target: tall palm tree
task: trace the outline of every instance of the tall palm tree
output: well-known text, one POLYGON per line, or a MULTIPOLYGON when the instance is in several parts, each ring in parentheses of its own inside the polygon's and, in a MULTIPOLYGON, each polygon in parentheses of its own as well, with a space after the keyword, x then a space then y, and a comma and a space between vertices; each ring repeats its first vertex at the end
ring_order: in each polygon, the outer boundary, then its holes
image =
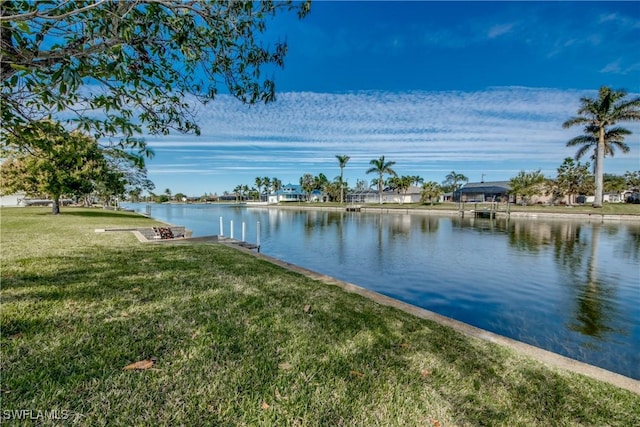
POLYGON ((397 162, 390 161, 386 161, 384 156, 382 156, 378 159, 374 159, 370 161, 371 168, 366 171, 367 174, 372 173, 377 173, 378 175, 377 183, 379 198, 379 203, 382 204, 382 194, 383 190, 384 178, 383 178, 385 174, 395 176, 398 174, 391 167, 397 162))
POLYGON ((577 125, 584 125, 588 133, 597 133, 597 144, 595 148, 595 196, 593 207, 598 208, 602 207, 603 199, 604 158, 607 152, 606 143, 607 131, 616 130, 618 136, 617 140, 621 142, 624 135, 629 135, 631 132, 623 128, 608 128, 619 121, 640 121, 640 97, 629 100, 624 100, 628 93, 623 90, 614 90, 603 85, 599 91, 598 99, 586 97, 581 98, 581 105, 577 112, 578 116, 572 117, 563 123, 563 128, 568 128, 577 125))
MULTIPOLYGON (((567 142, 567 147, 580 146, 575 156, 576 161, 583 157, 589 150, 593 148, 593 153, 591 158, 594 163, 594 173, 597 160, 597 148, 599 140, 599 129, 590 125, 585 127, 585 134, 576 137, 567 142)), ((605 133, 605 148, 604 157, 609 156, 613 157, 615 153, 615 148, 619 149, 623 153, 629 153, 630 147, 624 141, 624 136, 633 133, 626 129, 619 127, 609 129, 605 133)))
POLYGON ((338 160, 340 169, 340 202, 342 205, 344 198, 344 194, 343 175, 343 171, 347 163, 350 159, 350 156, 346 155, 337 155, 335 156, 338 160))

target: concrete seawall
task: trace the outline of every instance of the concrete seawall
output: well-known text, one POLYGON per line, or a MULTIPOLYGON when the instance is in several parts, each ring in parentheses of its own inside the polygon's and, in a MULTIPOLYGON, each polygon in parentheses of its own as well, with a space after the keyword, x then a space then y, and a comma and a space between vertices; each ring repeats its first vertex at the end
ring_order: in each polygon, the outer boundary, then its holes
MULTIPOLYGON (((497 218, 553 219, 562 219, 603 222, 622 222, 633 221, 640 222, 640 215, 585 213, 536 212, 532 212, 512 211, 508 213, 502 209, 495 212, 497 218)), ((460 216, 462 211, 451 209, 428 209, 406 208, 396 207, 390 208, 382 206, 383 207, 365 206, 360 206, 360 212, 371 213, 391 213, 421 215, 460 216)), ((335 211, 345 212, 348 205, 342 206, 314 206, 310 204, 298 204, 294 205, 262 205, 261 208, 292 210, 335 211)), ((464 216, 472 217, 475 211, 470 209, 464 209, 464 216)))
POLYGON ((426 319, 451 328, 465 335, 507 347, 518 353, 537 360, 550 367, 583 375, 635 393, 640 395, 640 381, 582 362, 479 328, 416 306, 401 301, 367 289, 281 260, 234 245, 227 245, 236 249, 240 250, 284 268, 298 273, 326 284, 337 286, 348 292, 357 294, 383 305, 392 307, 421 318, 426 319))

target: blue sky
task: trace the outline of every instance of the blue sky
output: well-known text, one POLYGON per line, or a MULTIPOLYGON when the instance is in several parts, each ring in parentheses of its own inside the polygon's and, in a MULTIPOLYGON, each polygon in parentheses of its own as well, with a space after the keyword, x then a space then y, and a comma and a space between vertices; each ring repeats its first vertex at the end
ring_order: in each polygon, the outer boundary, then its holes
MULTIPOLYGON (((566 141, 581 133, 582 128, 562 129, 562 122, 576 114, 581 96, 595 96, 600 85, 629 90, 632 96, 640 96, 640 2, 405 2, 315 1, 310 14, 301 22, 293 15, 282 15, 270 23, 268 37, 274 40, 286 39, 289 47, 284 69, 273 71, 278 93, 276 103, 248 107, 224 94, 205 106, 195 104, 203 135, 146 136, 156 156, 148 162, 149 177, 156 185, 156 193, 166 188, 189 195, 230 191, 238 184, 254 185, 256 176, 278 177, 283 183, 297 183, 304 173, 325 174, 330 180, 341 173, 335 155, 350 155, 344 178, 353 186, 359 178, 369 181, 374 177, 365 173, 370 160, 385 155, 399 175, 418 175, 440 183, 452 169, 476 181, 508 180, 522 170, 540 170, 552 178, 563 159, 574 155, 576 150, 565 146, 566 141)), ((640 169, 640 123, 623 123, 635 133, 626 140, 632 152, 605 159, 605 172, 617 174, 640 169)))

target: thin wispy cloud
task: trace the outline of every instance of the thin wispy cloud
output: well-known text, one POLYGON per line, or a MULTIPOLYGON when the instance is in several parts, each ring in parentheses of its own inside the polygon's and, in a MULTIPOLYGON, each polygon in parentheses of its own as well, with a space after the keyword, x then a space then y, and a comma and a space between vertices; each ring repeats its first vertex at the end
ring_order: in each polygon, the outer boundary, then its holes
MULTIPOLYGON (((278 99, 274 104, 248 107, 223 94, 206 106, 195 104, 202 137, 179 135, 146 138, 157 154, 149 164, 149 175, 159 186, 193 194, 231 190, 238 184, 252 184, 257 176, 276 177, 295 184, 303 173, 323 173, 331 180, 340 173, 335 155, 351 156, 344 175, 350 184, 373 177, 365 175, 370 160, 382 155, 395 162, 398 173, 441 182, 452 169, 478 181, 482 175, 489 180, 509 179, 521 170, 539 170, 552 177, 563 160, 576 154, 565 142, 583 132, 581 128, 563 129, 562 123, 577 112, 581 96, 595 96, 600 85, 640 92, 637 76, 640 69, 640 14, 631 2, 469 2, 462 5, 455 2, 315 2, 310 15, 302 21, 278 17, 265 36, 265 45, 285 38, 290 46, 283 70, 273 70, 278 99)), ((631 147, 631 154, 606 159, 605 170, 610 174, 639 169, 640 125, 624 123, 633 133, 626 141, 631 147)))
MULTIPOLYGON (((248 107, 227 96, 222 96, 215 102, 200 108, 199 117, 203 132, 201 137, 166 137, 148 140, 158 157, 149 168, 150 174, 191 174, 194 181, 198 181, 198 175, 221 175, 234 172, 238 183, 252 183, 254 176, 275 176, 287 182, 296 182, 303 173, 324 173, 331 179, 337 174, 336 153, 352 156, 345 173, 352 183, 357 179, 367 179, 365 172, 371 159, 384 155, 396 163, 395 169, 402 175, 420 175, 428 179, 443 180, 438 174, 444 170, 493 170, 494 179, 508 179, 515 170, 534 170, 539 168, 551 174, 565 157, 575 154, 564 144, 580 130, 563 130, 561 123, 574 114, 582 92, 516 87, 498 87, 476 92, 412 92, 398 93, 371 91, 338 94, 306 93, 280 93, 277 103, 248 107)), ((634 152, 640 151, 637 137, 629 142, 634 152)))
POLYGON ((600 72, 605 74, 610 73, 624 75, 628 75, 634 73, 638 74, 640 71, 640 62, 629 63, 625 58, 620 58, 604 66, 600 71, 600 72))
POLYGON ((514 26, 514 24, 510 23, 508 24, 501 24, 493 26, 488 32, 487 35, 488 38, 493 39, 509 33, 511 32, 514 26))

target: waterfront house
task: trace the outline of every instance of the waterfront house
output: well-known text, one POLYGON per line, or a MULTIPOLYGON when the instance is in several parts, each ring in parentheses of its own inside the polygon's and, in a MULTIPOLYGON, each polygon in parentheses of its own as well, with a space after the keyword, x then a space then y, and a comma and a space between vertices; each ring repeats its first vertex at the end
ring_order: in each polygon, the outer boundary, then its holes
MULTIPOLYGON (((308 196, 306 192, 303 191, 301 186, 296 184, 287 184, 277 191, 268 195, 268 203, 273 204, 283 202, 298 202, 307 201, 308 196)), ((312 190, 309 201, 323 201, 323 195, 321 191, 317 190, 312 190)))
MULTIPOLYGON (((382 197, 382 203, 396 203, 400 204, 405 203, 418 203, 421 199, 421 188, 414 186, 410 186, 406 192, 401 192, 387 188, 383 190, 382 197)), ((359 203, 363 204, 368 203, 379 203, 379 195, 376 190, 369 188, 367 189, 362 189, 349 192, 345 198, 348 203, 359 203)))
POLYGON ((509 201, 509 196, 510 186, 509 181, 487 181, 489 182, 468 183, 458 190, 453 193, 453 200, 456 202, 494 202, 509 201))

